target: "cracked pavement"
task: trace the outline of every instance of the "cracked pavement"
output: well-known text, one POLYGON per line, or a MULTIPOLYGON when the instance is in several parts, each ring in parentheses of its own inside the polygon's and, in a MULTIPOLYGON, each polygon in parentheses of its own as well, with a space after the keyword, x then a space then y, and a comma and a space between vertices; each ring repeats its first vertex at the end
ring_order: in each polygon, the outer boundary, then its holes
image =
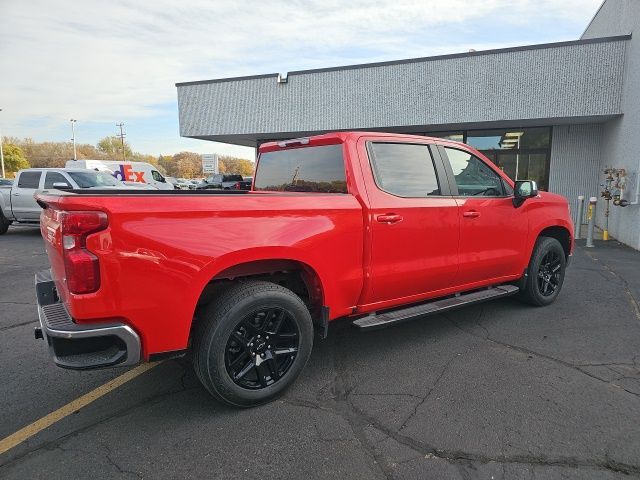
MULTIPOLYGON (((310 362, 297 382, 277 401, 259 408, 239 410, 216 403, 202 388, 184 362, 167 361, 61 421, 0 456, 1 479, 114 478, 239 478, 486 479, 616 479, 640 477, 640 308, 640 253, 611 242, 589 250, 578 246, 558 302, 547 308, 532 308, 509 298, 421 319, 384 330, 361 333, 342 321, 331 325, 329 339, 316 342, 310 362)), ((0 386, 0 439, 120 374, 123 370, 68 372, 52 366, 44 343, 32 339, 36 319, 32 274, 48 265, 37 229, 15 228, 0 239, 0 386)))

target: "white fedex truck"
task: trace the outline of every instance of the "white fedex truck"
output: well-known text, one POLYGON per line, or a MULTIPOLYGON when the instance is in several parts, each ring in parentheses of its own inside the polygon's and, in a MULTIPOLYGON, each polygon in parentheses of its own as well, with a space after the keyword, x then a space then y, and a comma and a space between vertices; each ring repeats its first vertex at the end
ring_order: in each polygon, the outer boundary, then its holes
POLYGON ((166 178, 151 164, 144 162, 136 162, 105 160, 69 160, 66 164, 66 168, 82 168, 108 172, 117 179, 125 182, 132 182, 146 184, 161 190, 171 190, 175 189, 174 185, 166 180, 166 178))

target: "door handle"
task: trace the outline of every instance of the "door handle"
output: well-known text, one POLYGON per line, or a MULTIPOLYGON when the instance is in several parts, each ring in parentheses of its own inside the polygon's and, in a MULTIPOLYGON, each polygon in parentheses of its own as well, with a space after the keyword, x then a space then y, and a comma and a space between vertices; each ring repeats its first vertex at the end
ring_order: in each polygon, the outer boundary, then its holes
POLYGON ((466 211, 463 213, 463 217, 472 218, 476 218, 480 216, 480 212, 476 211, 466 211))
POLYGON ((16 196, 20 196, 20 194, 18 193, 14 193, 11 195, 16 196))
POLYGON ((390 224, 399 222, 403 220, 403 216, 396 214, 385 214, 383 215, 378 215, 376 218, 377 221, 381 223, 386 223, 390 224))

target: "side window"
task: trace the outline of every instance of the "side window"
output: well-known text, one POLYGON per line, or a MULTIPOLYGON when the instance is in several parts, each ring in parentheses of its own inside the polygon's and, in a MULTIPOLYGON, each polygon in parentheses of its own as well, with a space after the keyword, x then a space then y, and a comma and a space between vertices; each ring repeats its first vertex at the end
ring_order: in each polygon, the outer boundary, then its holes
POLYGON ((20 188, 24 188, 35 189, 39 188, 39 184, 41 176, 41 172, 36 171, 34 172, 22 172, 19 177, 18 186, 20 188))
POLYGON ((68 181, 61 173, 57 172, 47 172, 46 174, 44 188, 49 189, 54 188, 54 183, 64 183, 70 185, 68 181))
POLYGON ((376 182, 379 188, 388 193, 402 197, 423 197, 440 195, 439 183, 430 151, 427 145, 394 143, 369 143, 369 154, 376 182))
POLYGON ((445 147, 446 152, 450 163, 458 190, 459 196, 504 196, 505 194, 501 177, 481 160, 471 154, 464 151, 445 147))
POLYGON ((160 182, 164 182, 166 181, 164 177, 157 171, 156 170, 152 170, 152 176, 154 180, 160 182))

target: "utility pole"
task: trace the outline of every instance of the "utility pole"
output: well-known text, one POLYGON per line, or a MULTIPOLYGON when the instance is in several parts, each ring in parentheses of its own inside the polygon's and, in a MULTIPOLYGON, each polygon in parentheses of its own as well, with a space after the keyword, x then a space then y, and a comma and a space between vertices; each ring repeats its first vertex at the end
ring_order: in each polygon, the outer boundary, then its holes
MULTIPOLYGON (((3 146, 2 136, 0 132, 0 162, 1 166, 2 178, 6 177, 5 176, 5 167, 4 163, 3 146)), ((2 109, 0 109, 0 112, 2 112, 2 109)))
POLYGON ((122 123, 116 124, 120 129, 120 135, 116 135, 121 139, 122 155, 123 161, 126 161, 125 148, 124 138, 126 135, 123 131, 124 123, 120 122, 122 123))
POLYGON ((76 148, 75 135, 75 130, 74 126, 77 121, 76 119, 70 119, 72 131, 72 139, 71 139, 73 143, 73 160, 77 160, 76 148))

